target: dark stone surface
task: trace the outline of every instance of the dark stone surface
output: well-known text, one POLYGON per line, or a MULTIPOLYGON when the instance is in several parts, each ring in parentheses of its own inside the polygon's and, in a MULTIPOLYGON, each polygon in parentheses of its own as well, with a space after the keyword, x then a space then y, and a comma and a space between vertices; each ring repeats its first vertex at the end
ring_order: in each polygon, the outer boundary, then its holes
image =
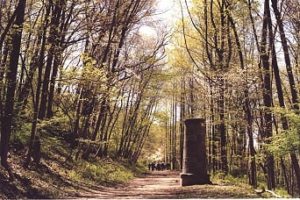
POLYGON ((206 128, 204 119, 189 119, 185 121, 186 129, 184 137, 184 142, 183 165, 183 170, 181 174, 181 185, 184 186, 194 185, 201 184, 211 184, 207 170, 207 161, 205 137, 206 137, 206 128))

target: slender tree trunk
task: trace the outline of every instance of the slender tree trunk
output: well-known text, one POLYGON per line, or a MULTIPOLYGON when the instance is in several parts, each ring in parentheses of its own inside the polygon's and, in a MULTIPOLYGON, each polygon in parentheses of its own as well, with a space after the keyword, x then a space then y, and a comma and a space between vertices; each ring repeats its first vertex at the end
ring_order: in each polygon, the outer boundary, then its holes
POLYGON ((53 60, 54 60, 57 48, 59 36, 58 31, 59 24, 61 12, 62 12, 61 1, 57 1, 54 6, 54 8, 51 19, 50 26, 49 44, 50 46, 48 53, 48 57, 47 59, 46 66, 43 79, 42 91, 41 96, 41 100, 39 112, 39 119, 44 119, 46 115, 48 102, 49 92, 49 88, 50 76, 53 64, 53 60))
POLYGON ((26 0, 20 0, 17 7, 17 14, 16 19, 13 26, 13 33, 11 43, 12 41, 12 49, 10 54, 9 67, 7 74, 7 90, 5 102, 4 115, 2 118, 1 129, 1 164, 8 172, 11 179, 15 178, 14 177, 11 168, 8 162, 9 143, 10 137, 12 130, 12 124, 14 112, 15 91, 16 89, 17 73, 19 57, 20 52, 21 48, 21 43, 23 27, 25 11, 26 4, 26 0))
MULTIPOLYGON (((282 47, 283 49, 286 66, 290 88, 292 99, 292 103, 293 103, 292 107, 299 113, 299 99, 296 85, 291 63, 288 44, 282 20, 280 11, 278 9, 278 1, 276 0, 271 0, 272 4, 272 6, 276 19, 279 30, 281 41, 282 47)), ((298 187, 298 191, 300 191, 300 168, 298 159, 295 153, 292 152, 290 155, 292 163, 293 169, 294 169, 298 187)))
MULTIPOLYGON (((272 87, 270 67, 269 58, 267 50, 267 42, 268 22, 268 18, 271 17, 267 14, 270 13, 269 0, 265 0, 264 7, 264 16, 262 32, 261 51, 260 50, 261 55, 261 59, 263 68, 263 91, 264 91, 263 95, 263 99, 265 108, 264 116, 265 130, 264 128, 263 138, 266 140, 271 137, 272 137, 272 123, 273 125, 271 109, 272 105, 272 87)), ((267 181, 268 189, 274 189, 275 187, 275 183, 274 160, 274 156, 269 153, 267 153, 266 158, 266 164, 268 179, 267 181)))
MULTIPOLYGON (((43 30, 43 34, 41 47, 37 62, 36 63, 38 66, 38 70, 37 87, 35 96, 31 97, 34 99, 33 102, 33 117, 32 121, 31 134, 29 143, 29 147, 26 159, 24 165, 27 168, 30 163, 32 155, 34 157, 34 161, 39 164, 40 158, 40 153, 41 155, 40 148, 40 138, 36 136, 37 134, 38 117, 41 92, 42 78, 43 69, 44 63, 43 63, 45 55, 46 44, 47 26, 48 17, 50 12, 50 6, 49 6, 46 13, 45 18, 46 23, 43 30)), ((33 90, 31 94, 34 94, 33 90)))
MULTIPOLYGON (((58 73, 59 70, 63 62, 62 53, 63 55, 64 49, 65 36, 66 34, 64 28, 64 26, 68 26, 68 24, 64 24, 68 22, 69 21, 65 19, 66 11, 66 4, 65 0, 62 0, 60 6, 63 7, 59 9, 61 9, 61 24, 58 20, 58 24, 60 24, 60 26, 59 30, 57 34, 56 51, 54 56, 54 60, 52 72, 50 80, 49 95, 49 97, 47 109, 47 118, 49 118, 53 117, 53 105, 55 89, 56 80, 58 73)), ((73 7, 70 10, 70 15, 72 14, 73 8, 74 5, 70 5, 73 7)))
POLYGON ((186 112, 185 109, 185 78, 182 78, 181 83, 181 87, 180 100, 181 98, 180 105, 180 148, 179 152, 180 154, 180 166, 182 170, 183 162, 183 151, 184 129, 185 131, 184 127, 185 113, 186 112))
POLYGON ((220 103, 220 124, 221 150, 221 161, 222 171, 224 171, 227 175, 228 171, 228 167, 227 152, 227 140, 226 133, 225 114, 225 102, 224 98, 225 94, 225 83, 223 78, 221 78, 221 83, 220 99, 219 103, 220 103))

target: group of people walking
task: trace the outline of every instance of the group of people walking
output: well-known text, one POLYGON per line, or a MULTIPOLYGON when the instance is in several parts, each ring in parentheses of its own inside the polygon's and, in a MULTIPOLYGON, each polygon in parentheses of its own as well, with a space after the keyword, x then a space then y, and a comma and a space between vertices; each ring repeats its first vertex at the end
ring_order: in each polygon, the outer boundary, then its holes
POLYGON ((152 162, 153 163, 149 163, 148 166, 148 170, 151 171, 157 171, 170 170, 171 168, 171 164, 169 163, 160 162, 156 163, 152 162))

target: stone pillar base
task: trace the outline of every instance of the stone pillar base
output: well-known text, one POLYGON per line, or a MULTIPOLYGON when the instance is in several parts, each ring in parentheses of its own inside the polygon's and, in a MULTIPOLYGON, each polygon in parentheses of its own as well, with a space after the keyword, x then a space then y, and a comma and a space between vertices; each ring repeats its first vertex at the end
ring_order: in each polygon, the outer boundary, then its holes
POLYGON ((205 177, 200 177, 194 174, 190 173, 182 173, 180 174, 181 180, 181 186, 186 186, 197 185, 212 184, 209 178, 209 175, 208 175, 205 177))

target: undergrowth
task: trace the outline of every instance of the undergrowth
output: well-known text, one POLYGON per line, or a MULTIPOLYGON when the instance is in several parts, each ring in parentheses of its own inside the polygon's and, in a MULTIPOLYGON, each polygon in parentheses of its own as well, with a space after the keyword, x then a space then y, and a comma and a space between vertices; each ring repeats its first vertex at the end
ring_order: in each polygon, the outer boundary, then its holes
POLYGON ((112 186, 117 184, 121 184, 126 183, 134 177, 134 173, 123 165, 115 161, 99 160, 97 161, 92 162, 84 161, 80 161, 80 163, 75 166, 72 170, 70 170, 68 174, 71 179, 79 182, 84 181, 90 183, 96 183, 97 185, 112 186))
MULTIPOLYGON (((226 175, 225 174, 221 172, 216 172, 211 178, 213 183, 219 184, 222 185, 232 185, 237 186, 242 188, 246 191, 253 192, 254 190, 254 188, 248 184, 248 177, 245 175, 236 177, 230 174, 226 175)), ((274 190, 274 191, 276 194, 283 198, 289 198, 291 197, 285 189, 279 187, 274 190)), ((267 188, 266 184, 258 178, 258 189, 267 188)), ((272 198, 273 196, 269 193, 266 192, 262 194, 261 197, 268 198, 272 198)))
MULTIPOLYGON (((143 166, 138 164, 132 165, 129 161, 123 160, 102 159, 98 158, 90 159, 86 160, 82 159, 75 160, 75 151, 70 149, 70 144, 65 137, 68 132, 63 127, 59 126, 55 120, 49 121, 40 124, 37 134, 41 141, 41 152, 42 158, 41 162, 38 166, 32 162, 28 170, 24 170, 22 166, 24 157, 26 154, 30 137, 31 123, 25 123, 15 131, 11 139, 11 149, 13 150, 11 155, 11 164, 15 170, 19 174, 16 182, 8 187, 6 182, 0 183, 0 198, 15 198, 32 197, 37 196, 43 198, 48 198, 63 197, 66 195, 71 195, 75 192, 77 187, 88 185, 105 186, 114 186, 120 184, 125 184, 136 176, 143 174, 147 170, 143 166)), ((0 173, 0 178, 6 176, 3 170, 0 173)))

